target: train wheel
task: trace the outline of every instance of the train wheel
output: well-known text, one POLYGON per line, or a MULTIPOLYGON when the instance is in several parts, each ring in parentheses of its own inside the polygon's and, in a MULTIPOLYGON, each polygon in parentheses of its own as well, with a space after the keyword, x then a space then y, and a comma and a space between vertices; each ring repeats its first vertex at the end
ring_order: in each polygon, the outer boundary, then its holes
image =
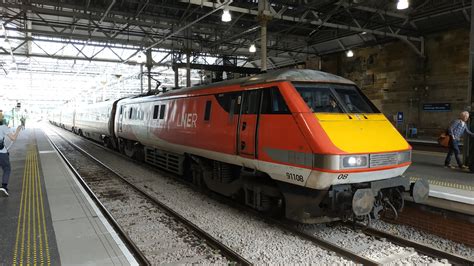
POLYGON ((135 148, 132 142, 130 141, 126 141, 125 139, 124 144, 124 154, 129 157, 132 158, 134 158, 135 152, 135 148))

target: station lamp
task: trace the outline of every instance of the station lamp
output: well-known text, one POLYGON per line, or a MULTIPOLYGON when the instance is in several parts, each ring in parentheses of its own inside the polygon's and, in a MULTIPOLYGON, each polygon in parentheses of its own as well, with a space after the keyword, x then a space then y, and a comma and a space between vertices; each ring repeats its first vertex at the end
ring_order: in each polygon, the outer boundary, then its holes
POLYGON ((223 13, 221 19, 224 22, 230 22, 232 20, 231 15, 229 10, 225 9, 224 8, 223 13))
POLYGON ((351 56, 352 58, 354 54, 352 50, 348 50, 346 53, 346 56, 350 58, 351 56))
POLYGON ((409 7, 409 3, 408 0, 399 0, 397 4, 397 8, 398 10, 402 10, 407 8, 409 7))
POLYGON ((10 50, 11 48, 12 47, 10 42, 9 39, 5 38, 3 41, 3 46, 6 50, 10 50))
POLYGON ((255 53, 256 51, 256 49, 255 44, 251 44, 249 48, 249 52, 251 53, 255 53))
POLYGON ((136 58, 136 60, 138 64, 142 64, 146 62, 146 58, 144 54, 141 52, 139 52, 136 58))

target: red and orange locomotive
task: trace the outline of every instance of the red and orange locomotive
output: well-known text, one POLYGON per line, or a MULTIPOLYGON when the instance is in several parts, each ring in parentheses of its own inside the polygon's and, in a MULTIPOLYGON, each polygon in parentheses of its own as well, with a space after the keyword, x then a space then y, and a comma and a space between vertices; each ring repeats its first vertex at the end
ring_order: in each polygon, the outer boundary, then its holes
POLYGON ((417 202, 424 200, 428 195, 428 184, 423 181, 412 184, 402 175, 411 163, 411 147, 391 124, 351 81, 331 74, 310 70, 280 70, 264 74, 212 84, 169 91, 158 95, 126 98, 76 109, 74 117, 73 131, 107 143, 131 157, 140 158, 150 163, 190 178, 193 182, 223 195, 242 198, 247 205, 262 211, 283 210, 287 218, 306 223, 321 222, 352 216, 377 215, 384 207, 396 211, 403 206, 402 192, 409 191, 417 202))

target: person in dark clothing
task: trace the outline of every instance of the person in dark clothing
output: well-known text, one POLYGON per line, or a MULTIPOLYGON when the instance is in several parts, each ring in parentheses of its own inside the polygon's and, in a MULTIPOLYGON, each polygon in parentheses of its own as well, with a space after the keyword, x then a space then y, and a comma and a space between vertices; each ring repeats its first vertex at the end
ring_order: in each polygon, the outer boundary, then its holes
POLYGON ((444 165, 448 168, 456 168, 450 164, 451 158, 454 153, 457 163, 460 169, 468 169, 469 166, 463 165, 459 157, 460 152, 459 145, 460 139, 464 133, 468 133, 472 137, 474 134, 467 127, 466 123, 469 118, 469 112, 465 111, 460 113, 460 118, 453 121, 450 125, 448 132, 450 138, 449 145, 449 149, 444 165))

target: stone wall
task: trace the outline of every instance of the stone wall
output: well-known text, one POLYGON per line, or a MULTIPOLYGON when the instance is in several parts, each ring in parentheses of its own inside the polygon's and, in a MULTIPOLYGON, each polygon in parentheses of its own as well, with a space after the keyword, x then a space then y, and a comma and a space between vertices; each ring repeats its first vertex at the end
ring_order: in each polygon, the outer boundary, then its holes
POLYGON ((404 122, 397 125, 398 129, 404 134, 408 125, 413 125, 418 128, 419 138, 435 138, 461 111, 466 109, 468 105, 469 35, 469 29, 459 29, 425 36, 425 57, 420 57, 406 42, 398 41, 374 47, 354 49, 354 57, 348 59, 344 53, 335 54, 322 57, 322 71, 333 73, 355 81, 363 91, 391 121, 398 111, 404 113, 404 122), (436 112, 423 110, 423 104, 449 103, 452 111, 442 112, 436 112))

